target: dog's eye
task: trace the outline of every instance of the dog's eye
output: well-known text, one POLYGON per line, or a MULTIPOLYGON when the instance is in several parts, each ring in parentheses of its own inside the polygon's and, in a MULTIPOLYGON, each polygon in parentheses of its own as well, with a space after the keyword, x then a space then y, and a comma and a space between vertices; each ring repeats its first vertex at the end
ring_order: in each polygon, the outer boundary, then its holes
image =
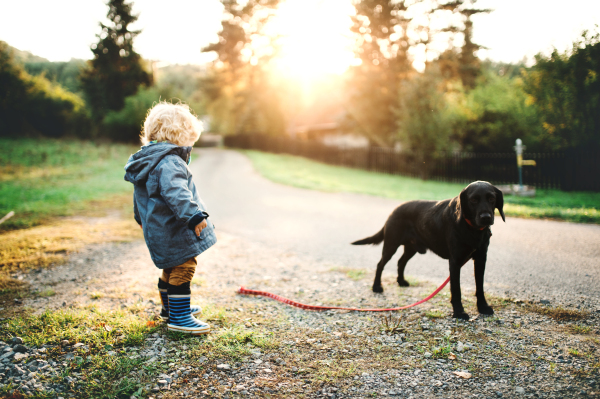
POLYGON ((472 203, 478 203, 479 201, 479 199, 477 198, 471 198, 469 201, 472 203))
POLYGON ((495 202, 495 198, 493 197, 491 197, 487 200, 491 203, 495 202))

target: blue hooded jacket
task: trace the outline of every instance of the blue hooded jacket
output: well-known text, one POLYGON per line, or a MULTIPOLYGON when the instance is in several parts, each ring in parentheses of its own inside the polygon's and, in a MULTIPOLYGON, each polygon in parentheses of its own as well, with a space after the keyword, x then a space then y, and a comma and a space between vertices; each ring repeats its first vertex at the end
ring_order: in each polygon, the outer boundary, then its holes
POLYGON ((182 147, 169 143, 157 143, 144 146, 136 153, 131 155, 125 167, 125 180, 134 184, 134 216, 137 223, 142 225, 145 240, 153 261, 158 268, 163 269, 180 265, 203 252, 216 243, 213 223, 208 219, 208 214, 192 180, 192 175, 187 165, 193 147, 182 147), (194 232, 195 226, 207 218, 207 227, 203 229, 199 237, 194 232))

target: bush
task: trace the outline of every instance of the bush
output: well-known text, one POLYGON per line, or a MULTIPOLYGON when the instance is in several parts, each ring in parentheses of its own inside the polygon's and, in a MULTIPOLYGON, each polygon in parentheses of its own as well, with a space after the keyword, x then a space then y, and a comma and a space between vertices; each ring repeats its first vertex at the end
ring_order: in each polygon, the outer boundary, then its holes
POLYGON ((126 97, 124 107, 118 111, 111 111, 107 113, 103 120, 103 125, 104 135, 111 139, 124 142, 138 142, 143 123, 149 109, 161 99, 159 91, 153 87, 147 88, 141 87, 135 95, 126 97))
POLYGON ((38 133, 51 137, 57 137, 65 135, 83 135, 88 131, 89 121, 86 113, 84 101, 78 96, 51 82, 43 76, 33 76, 26 72, 23 67, 15 62, 7 44, 0 41, 0 88, 0 132, 0 136, 14 136, 26 133, 38 133))

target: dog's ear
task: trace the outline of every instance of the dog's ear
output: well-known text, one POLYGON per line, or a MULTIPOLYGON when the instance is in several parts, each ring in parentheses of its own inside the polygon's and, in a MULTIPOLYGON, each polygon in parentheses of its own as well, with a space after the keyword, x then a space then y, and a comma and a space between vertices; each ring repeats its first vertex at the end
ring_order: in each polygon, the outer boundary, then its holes
POLYGON ((495 192, 496 197, 495 206, 498 209, 501 216, 504 222, 505 222, 505 215, 503 211, 503 203, 504 205, 503 195, 502 191, 495 187, 493 187, 495 192))
POLYGON ((459 218, 472 219, 468 200, 467 191, 468 187, 467 187, 463 189, 459 195, 459 201, 460 211, 459 218))

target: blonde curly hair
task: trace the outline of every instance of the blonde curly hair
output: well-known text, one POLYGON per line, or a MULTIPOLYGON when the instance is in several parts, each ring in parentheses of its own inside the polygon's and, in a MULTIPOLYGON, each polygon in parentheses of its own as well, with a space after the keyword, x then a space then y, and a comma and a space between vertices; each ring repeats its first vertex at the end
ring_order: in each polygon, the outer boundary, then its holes
POLYGON ((155 140, 159 142, 166 141, 179 146, 186 146, 193 145, 199 138, 202 132, 202 124, 192 112, 187 104, 173 104, 162 101, 155 105, 148 111, 140 138, 144 146, 155 140))

